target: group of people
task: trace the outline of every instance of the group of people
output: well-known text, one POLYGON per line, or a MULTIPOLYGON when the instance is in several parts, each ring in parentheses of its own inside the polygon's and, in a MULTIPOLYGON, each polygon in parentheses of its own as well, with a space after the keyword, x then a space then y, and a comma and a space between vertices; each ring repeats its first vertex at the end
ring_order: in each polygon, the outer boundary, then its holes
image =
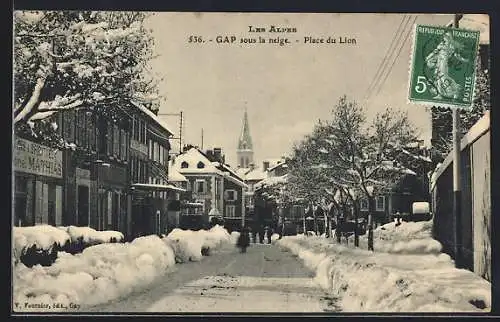
MULTIPOLYGON (((250 229, 246 226, 241 228, 242 229, 238 238, 236 246, 239 248, 242 253, 245 253, 250 244, 250 229)), ((272 228, 268 227, 266 227, 262 233, 262 230, 259 234, 260 243, 263 243, 264 237, 266 234, 267 236, 267 240, 270 245, 271 241, 271 237, 274 232, 272 228)), ((253 233, 253 238, 255 244, 256 241, 256 236, 257 232, 255 230, 253 233)))

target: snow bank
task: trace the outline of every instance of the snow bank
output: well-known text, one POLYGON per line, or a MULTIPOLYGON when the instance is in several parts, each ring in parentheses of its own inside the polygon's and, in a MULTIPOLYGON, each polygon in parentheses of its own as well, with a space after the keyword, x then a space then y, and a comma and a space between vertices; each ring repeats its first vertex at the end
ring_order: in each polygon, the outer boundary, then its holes
POLYGON ((236 231, 232 231, 230 236, 231 240, 231 244, 236 244, 238 239, 240 235, 240 232, 236 231))
POLYGON ((27 248, 34 246, 38 249, 42 249, 48 251, 50 251, 55 244, 62 247, 68 242, 70 241, 70 237, 66 232, 49 225, 36 225, 38 226, 18 227, 13 227, 13 245, 12 243, 13 252, 12 256, 15 263, 19 261, 22 254, 27 248))
POLYGON ((189 230, 184 230, 176 228, 169 233, 165 239, 174 250, 176 261, 180 263, 191 261, 201 261, 203 254, 208 254, 212 251, 218 249, 223 244, 231 241, 231 235, 222 226, 216 225, 209 230, 201 230, 197 231, 189 230))
MULTIPOLYGON (((16 310, 27 311, 58 311, 56 307, 36 308, 25 307, 24 303, 30 303, 34 305, 41 303, 50 305, 57 302, 69 308, 69 303, 77 303, 83 306, 99 304, 125 295, 154 281, 155 278, 165 273, 166 269, 175 265, 175 256, 173 251, 165 241, 154 235, 138 238, 129 243, 122 243, 102 244, 86 248, 81 254, 72 255, 64 252, 59 252, 59 257, 54 264, 48 267, 37 265, 32 268, 27 268, 24 264, 19 264, 14 267, 13 280, 14 301, 23 304, 16 310)), ((59 310, 68 310, 61 307, 59 310)))
MULTIPOLYGON (((442 246, 438 241, 432 238, 432 221, 424 221, 420 222, 403 222, 398 226, 393 222, 377 227, 374 231, 374 245, 375 251, 400 254, 441 254, 442 246)), ((360 248, 366 249, 367 241, 367 234, 360 236, 360 248)), ((350 236, 350 243, 354 244, 354 236, 350 236)))
POLYGON ((452 260, 448 255, 439 252, 441 246, 437 241, 433 244, 429 238, 431 224, 427 222, 404 223, 396 228, 393 222, 374 230, 374 240, 375 252, 366 251, 366 247, 355 248, 337 244, 332 244, 330 240, 318 237, 291 236, 282 238, 276 244, 302 259, 307 267, 316 273, 315 281, 325 289, 341 298, 340 304, 344 311, 365 312, 477 312, 491 311, 491 284, 468 270, 456 269, 452 260), (405 238, 407 245, 403 245, 405 238))
POLYGON ((88 227, 84 227, 71 226, 67 227, 57 227, 60 229, 68 233, 70 237, 72 242, 77 242, 80 240, 88 244, 92 244, 109 243, 113 238, 116 242, 120 242, 124 240, 124 236, 121 232, 115 231, 96 231, 95 229, 88 227))

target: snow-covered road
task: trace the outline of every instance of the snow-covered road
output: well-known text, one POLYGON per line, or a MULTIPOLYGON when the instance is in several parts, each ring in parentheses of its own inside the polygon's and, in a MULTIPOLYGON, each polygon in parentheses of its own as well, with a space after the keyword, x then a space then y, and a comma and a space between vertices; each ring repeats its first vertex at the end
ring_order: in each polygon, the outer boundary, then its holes
POLYGON ((313 275, 301 263, 297 258, 273 245, 252 245, 245 254, 239 253, 231 244, 199 262, 176 265, 176 271, 159 278, 149 289, 134 293, 124 298, 102 305, 80 309, 80 312, 322 312, 338 310, 333 299, 312 282, 313 275))

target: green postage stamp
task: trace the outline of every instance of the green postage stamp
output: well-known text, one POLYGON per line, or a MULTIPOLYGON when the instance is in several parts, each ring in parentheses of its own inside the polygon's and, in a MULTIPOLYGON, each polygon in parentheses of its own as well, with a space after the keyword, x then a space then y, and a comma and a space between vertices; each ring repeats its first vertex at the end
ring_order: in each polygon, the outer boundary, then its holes
POLYGON ((447 107, 456 107, 468 110, 472 108, 474 92, 476 60, 479 42, 479 31, 433 26, 416 25, 409 83, 409 98, 411 102, 447 107))

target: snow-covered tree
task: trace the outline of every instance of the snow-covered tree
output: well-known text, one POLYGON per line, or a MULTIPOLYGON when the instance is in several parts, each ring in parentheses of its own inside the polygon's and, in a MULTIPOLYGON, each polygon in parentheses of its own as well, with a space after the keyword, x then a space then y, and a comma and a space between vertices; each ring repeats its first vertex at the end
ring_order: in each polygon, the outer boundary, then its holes
POLYGON ((16 130, 32 130, 32 134, 40 136, 48 128, 43 126, 43 120, 62 110, 85 107, 106 106, 103 110, 112 115, 117 113, 113 109, 132 99, 139 101, 154 109, 158 107, 159 99, 156 85, 158 80, 151 74, 147 63, 152 56, 152 38, 149 31, 142 25, 147 13, 137 12, 56 11, 15 11, 14 16, 14 102, 13 111, 16 130))
POLYGON ((395 162, 394 156, 411 142, 416 140, 417 134, 406 113, 396 111, 388 108, 383 112, 377 114, 371 123, 367 122, 363 108, 353 101, 349 101, 346 96, 342 96, 332 112, 332 119, 326 122, 319 122, 311 135, 307 136, 303 142, 295 148, 292 159, 289 165, 290 171, 290 184, 295 187, 295 192, 315 203, 324 198, 333 202, 337 201, 335 197, 336 191, 340 191, 355 206, 360 196, 365 196, 369 202, 368 232, 370 249, 373 249, 373 230, 372 216, 375 206, 375 195, 387 192, 404 174, 416 174, 403 165, 395 162))

